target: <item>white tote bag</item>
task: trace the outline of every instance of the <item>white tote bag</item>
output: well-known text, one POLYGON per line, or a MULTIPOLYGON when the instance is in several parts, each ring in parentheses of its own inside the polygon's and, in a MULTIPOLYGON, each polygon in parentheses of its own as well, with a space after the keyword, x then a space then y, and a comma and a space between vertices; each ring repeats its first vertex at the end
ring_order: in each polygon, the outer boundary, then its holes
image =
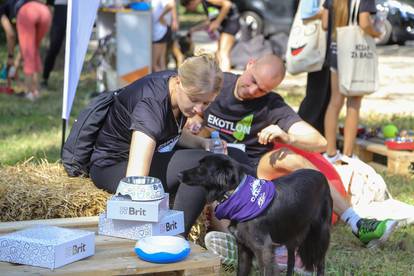
POLYGON ((295 16, 293 24, 290 31, 286 53, 286 67, 288 72, 292 74, 296 74, 304 72, 313 72, 321 70, 325 60, 327 37, 326 33, 322 28, 322 22, 320 19, 310 20, 304 23, 301 17, 301 5, 300 2, 295 16))
POLYGON ((373 93, 377 90, 379 85, 378 60, 374 38, 364 33, 357 23, 359 4, 361 0, 353 0, 351 4, 349 23, 347 26, 336 28, 337 40, 338 74, 340 92, 346 96, 359 96, 373 93))

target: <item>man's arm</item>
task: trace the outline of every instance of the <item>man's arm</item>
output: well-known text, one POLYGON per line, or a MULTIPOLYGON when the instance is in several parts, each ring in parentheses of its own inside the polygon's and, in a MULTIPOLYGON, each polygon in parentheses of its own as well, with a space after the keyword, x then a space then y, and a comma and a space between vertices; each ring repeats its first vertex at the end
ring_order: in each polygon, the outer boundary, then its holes
POLYGON ((326 150, 327 142, 326 140, 317 130, 307 123, 303 121, 300 121, 293 124, 288 130, 288 134, 291 140, 290 144, 298 148, 309 151, 318 152, 322 152, 326 150))
POLYGON ((274 141, 274 140, 278 140, 286 144, 289 144, 301 149, 308 151, 319 152, 325 151, 327 142, 323 136, 315 129, 304 121, 300 121, 293 124, 289 129, 287 133, 281 129, 278 125, 271 125, 265 128, 258 133, 258 139, 259 143, 265 145, 274 141))

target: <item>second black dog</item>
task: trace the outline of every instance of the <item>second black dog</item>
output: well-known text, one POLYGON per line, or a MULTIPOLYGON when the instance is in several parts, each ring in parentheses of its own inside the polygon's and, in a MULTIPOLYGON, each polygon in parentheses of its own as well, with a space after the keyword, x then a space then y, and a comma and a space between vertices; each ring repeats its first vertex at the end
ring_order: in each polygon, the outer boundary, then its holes
MULTIPOLYGON (((326 178, 318 171, 307 169, 302 169, 273 181, 276 191, 276 195, 268 206, 259 216, 243 222, 232 220, 228 230, 236 237, 238 248, 238 275, 249 275, 253 255, 257 258, 260 270, 262 275, 279 275, 279 269, 273 265, 275 243, 285 245, 288 250, 288 262, 287 275, 293 275, 296 249, 306 269, 312 271, 316 270, 318 275, 324 275, 325 256, 329 246, 332 209, 332 200, 326 178)), ((245 177, 242 167, 235 161, 224 155, 211 155, 202 159, 198 167, 184 171, 178 176, 181 181, 189 185, 198 185, 203 187, 208 191, 207 202, 227 200, 228 193, 234 191, 245 177)))

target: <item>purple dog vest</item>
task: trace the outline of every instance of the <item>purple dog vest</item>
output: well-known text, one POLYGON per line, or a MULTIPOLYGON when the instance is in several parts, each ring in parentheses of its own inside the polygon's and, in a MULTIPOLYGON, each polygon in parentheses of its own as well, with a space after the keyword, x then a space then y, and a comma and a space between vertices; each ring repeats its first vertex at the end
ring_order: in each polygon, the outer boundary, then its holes
POLYGON ((218 219, 228 219, 242 222, 250 220, 260 215, 272 201, 277 194, 275 187, 273 182, 254 178, 248 174, 242 181, 234 192, 229 198, 218 205, 215 209, 215 214, 218 219))

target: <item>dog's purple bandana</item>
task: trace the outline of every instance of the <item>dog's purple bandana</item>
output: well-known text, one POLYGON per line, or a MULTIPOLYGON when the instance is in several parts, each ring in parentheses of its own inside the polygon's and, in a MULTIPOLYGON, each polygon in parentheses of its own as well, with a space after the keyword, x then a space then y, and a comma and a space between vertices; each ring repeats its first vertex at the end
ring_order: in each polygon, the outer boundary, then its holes
POLYGON ((241 222, 250 220, 260 215, 272 201, 277 194, 273 182, 254 178, 254 177, 247 175, 244 178, 232 195, 226 200, 219 204, 215 209, 215 214, 218 219, 228 219, 241 222))

